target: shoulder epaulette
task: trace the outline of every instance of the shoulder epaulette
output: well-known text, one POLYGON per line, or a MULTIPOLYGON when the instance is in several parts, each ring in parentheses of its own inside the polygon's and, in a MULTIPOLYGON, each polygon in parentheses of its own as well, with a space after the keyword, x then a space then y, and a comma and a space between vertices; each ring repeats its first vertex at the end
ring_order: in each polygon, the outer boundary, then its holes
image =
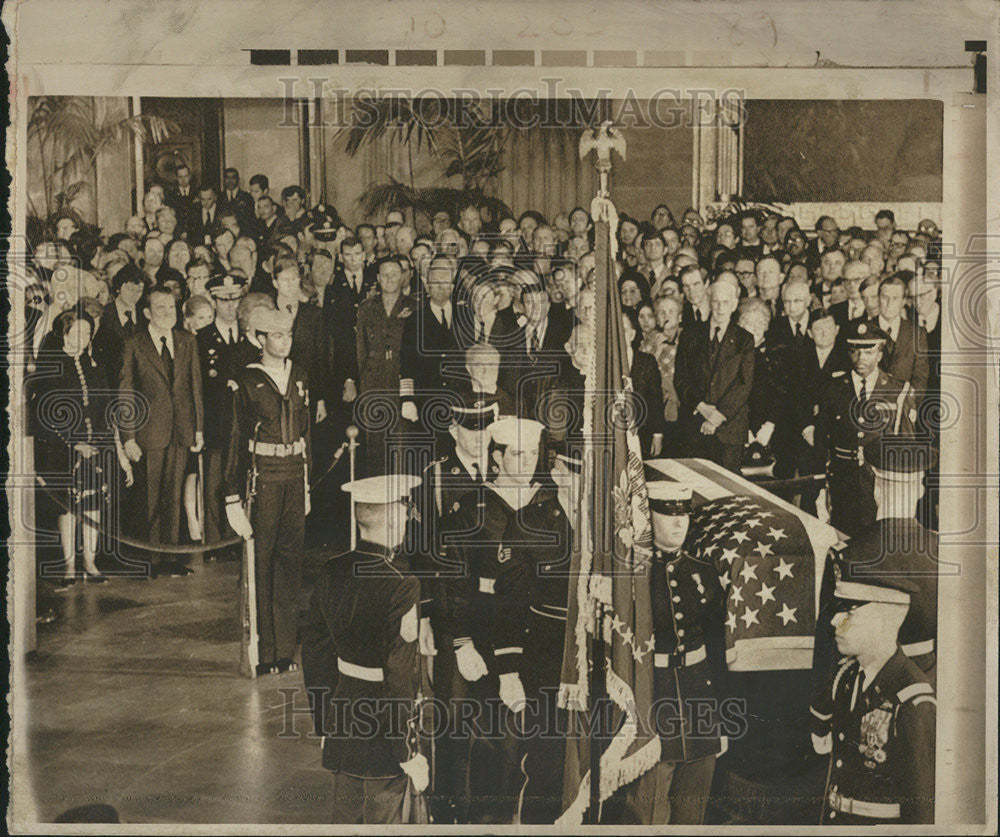
POLYGON ((905 703, 919 696, 924 696, 929 695, 933 700, 933 687, 928 682, 918 682, 909 685, 899 690, 896 695, 897 699, 900 703, 905 703))

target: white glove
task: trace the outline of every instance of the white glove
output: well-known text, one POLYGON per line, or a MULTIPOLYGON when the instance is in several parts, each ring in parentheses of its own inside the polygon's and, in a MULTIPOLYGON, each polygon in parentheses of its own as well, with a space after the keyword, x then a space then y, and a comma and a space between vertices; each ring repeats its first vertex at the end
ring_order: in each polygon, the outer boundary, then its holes
POLYGON ((756 439, 762 446, 767 447, 773 434, 775 427, 773 422, 768 421, 764 423, 758 431, 756 439))
POLYGON ((477 681, 488 673, 488 669, 483 659, 471 641, 457 648, 455 653, 457 665, 460 673, 464 679, 470 682, 477 681))
POLYGON ((811 425, 802 429, 802 437, 811 448, 815 446, 815 425, 811 425))
POLYGON ((413 422, 417 422, 419 417, 416 406, 413 401, 407 401, 402 404, 401 414, 403 418, 413 422))
POLYGON ((241 503, 237 502, 229 502, 225 507, 227 519, 231 527, 237 535, 247 540, 253 537, 253 528, 241 503))
POLYGON ((137 462, 142 458, 143 453, 141 448, 135 440, 131 439, 124 442, 123 448, 126 455, 130 461, 137 462))
POLYGON ((429 767, 426 757, 422 754, 418 754, 405 762, 399 763, 402 769, 412 782, 416 793, 420 794, 429 786, 429 767))
POLYGON ((832 750, 832 734, 828 732, 825 736, 821 737, 811 733, 812 744, 814 751, 820 755, 828 755, 832 750))
POLYGON ((424 617, 420 619, 418 641, 419 653, 424 656, 435 656, 437 653, 434 636, 429 617, 424 617))
POLYGON ((499 678, 499 695, 501 699, 508 708, 514 711, 519 711, 524 708, 525 700, 525 692, 520 678, 517 672, 501 674, 499 678))

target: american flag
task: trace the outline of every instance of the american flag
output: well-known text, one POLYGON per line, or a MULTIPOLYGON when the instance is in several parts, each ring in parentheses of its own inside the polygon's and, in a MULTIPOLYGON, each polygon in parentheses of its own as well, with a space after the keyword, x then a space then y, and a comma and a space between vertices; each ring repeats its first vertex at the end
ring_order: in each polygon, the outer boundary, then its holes
POLYGON ((728 667, 734 671, 810 668, 821 574, 829 549, 842 538, 837 530, 798 509, 761 488, 713 464, 700 460, 657 460, 646 464, 667 478, 692 486, 695 505, 687 542, 690 553, 715 565, 727 598, 726 645, 728 667))

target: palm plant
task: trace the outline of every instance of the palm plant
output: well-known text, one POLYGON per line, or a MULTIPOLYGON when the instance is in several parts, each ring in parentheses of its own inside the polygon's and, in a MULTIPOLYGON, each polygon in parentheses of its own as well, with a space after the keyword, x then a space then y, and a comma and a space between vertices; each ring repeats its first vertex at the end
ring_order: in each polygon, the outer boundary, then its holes
POLYGON ((37 96, 30 99, 31 114, 27 126, 28 158, 37 160, 43 186, 44 206, 38 208, 29 196, 29 211, 38 218, 47 219, 72 207, 73 202, 89 187, 89 180, 96 167, 97 157, 102 150, 119 144, 132 137, 138 142, 160 143, 179 128, 161 117, 139 115, 122 118, 112 115, 98 121, 94 98, 79 96, 37 96))

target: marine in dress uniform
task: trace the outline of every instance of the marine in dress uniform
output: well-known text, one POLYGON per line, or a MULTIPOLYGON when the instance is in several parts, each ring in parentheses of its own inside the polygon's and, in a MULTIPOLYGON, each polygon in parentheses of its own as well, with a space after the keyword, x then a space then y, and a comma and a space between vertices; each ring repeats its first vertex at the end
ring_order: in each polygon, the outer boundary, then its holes
POLYGON ((232 414, 232 391, 229 382, 234 379, 237 371, 237 349, 241 335, 236 314, 239 301, 247 291, 247 279, 240 275, 216 276, 207 283, 207 289, 216 301, 216 320, 197 332, 205 414, 213 419, 206 423, 203 453, 204 491, 204 531, 206 543, 210 544, 222 540, 224 528, 220 524, 224 507, 222 492, 222 462, 227 440, 228 422, 224 419, 232 414))
POLYGON ((828 461, 827 474, 831 508, 830 524, 853 537, 876 521, 874 479, 870 468, 864 462, 863 450, 868 443, 884 434, 912 434, 917 416, 914 393, 911 387, 881 370, 878 365, 886 335, 876 326, 861 321, 854 326, 847 338, 852 371, 841 375, 834 374, 824 395, 816 406, 815 438, 817 449, 828 461))
POLYGON ((475 491, 463 497, 448 524, 455 541, 447 546, 447 558, 459 565, 461 575, 442 584, 445 629, 453 638, 458 676, 453 679, 453 709, 460 718, 472 716, 472 723, 459 726, 457 737, 467 742, 467 765, 457 814, 460 822, 511 823, 515 815, 519 789, 517 724, 523 723, 524 690, 505 655, 514 659, 521 649, 507 643, 501 626, 503 617, 496 600, 498 590, 503 590, 505 597, 524 595, 517 587, 525 582, 513 558, 514 550, 539 542, 540 532, 526 523, 546 514, 537 506, 551 502, 551 489, 545 490, 533 479, 537 467, 540 438, 544 426, 535 421, 507 418, 489 426, 495 449, 492 455, 500 470, 481 496, 475 491))
POLYGON ((328 560, 317 580, 303 632, 302 656, 305 686, 309 690, 317 733, 323 735, 322 764, 334 775, 332 822, 365 824, 425 822, 416 796, 427 787, 430 773, 426 757, 417 750, 413 726, 418 698, 418 621, 419 581, 411 574, 399 549, 404 537, 406 514, 402 505, 420 478, 390 475, 357 480, 344 485, 356 506, 360 537, 356 549, 328 560))
MULTIPOLYGON (((492 479, 488 455, 490 436, 487 428, 499 417, 495 404, 466 404, 453 406, 450 434, 454 442, 452 450, 424 468, 420 485, 414 492, 416 514, 409 524, 405 550, 410 559, 411 569, 421 582, 421 617, 432 631, 434 648, 433 669, 434 695, 439 709, 447 712, 457 671, 452 637, 445 619, 443 588, 454 580, 458 568, 447 557, 447 532, 455 529, 451 519, 461 508, 461 500, 468 495, 482 495, 487 480, 492 479)), ((468 747, 448 736, 443 736, 437 740, 430 805, 436 823, 453 822, 464 784, 468 747)))
POLYGON ((919 606, 918 587, 909 577, 875 567, 862 581, 838 580, 833 591, 838 607, 832 619, 838 651, 843 655, 831 688, 832 715, 830 765, 821 823, 839 826, 913 824, 934 824, 936 700, 933 687, 919 667, 904 655, 897 642, 897 633, 909 609, 919 606))
POLYGON ((576 438, 560 443, 552 472, 555 489, 545 488, 525 508, 520 524, 525 531, 537 531, 535 538, 511 547, 512 572, 506 573, 496 582, 497 642, 510 652, 496 657, 501 678, 518 679, 527 701, 525 726, 530 731, 523 743, 521 806, 518 819, 520 823, 553 823, 561 813, 566 741, 560 731, 570 729, 566 710, 557 708, 567 617, 573 533, 579 502, 579 476, 582 465, 582 440, 576 438))
MULTIPOLYGON (((724 601, 717 573, 710 563, 699 561, 683 548, 690 519, 692 489, 664 481, 647 483, 654 540, 652 601, 654 636, 654 699, 656 724, 662 745, 659 763, 621 791, 621 816, 613 821, 622 823, 699 825, 703 822, 717 757, 726 751, 727 740, 722 734, 718 709, 724 671, 724 601), (705 717, 705 707, 712 707, 705 717)), ((614 815, 615 805, 607 813, 614 815)))
POLYGON ((255 556, 260 666, 262 672, 295 668, 293 658, 296 647, 305 521, 309 509, 308 476, 310 464, 310 395, 307 374, 288 359, 292 337, 292 315, 281 311, 269 311, 259 317, 258 332, 263 348, 263 360, 240 371, 230 386, 234 391, 228 442, 224 460, 225 512, 235 532, 246 535, 250 526, 255 540, 255 556), (240 499, 252 495, 252 515, 248 521, 240 499))

